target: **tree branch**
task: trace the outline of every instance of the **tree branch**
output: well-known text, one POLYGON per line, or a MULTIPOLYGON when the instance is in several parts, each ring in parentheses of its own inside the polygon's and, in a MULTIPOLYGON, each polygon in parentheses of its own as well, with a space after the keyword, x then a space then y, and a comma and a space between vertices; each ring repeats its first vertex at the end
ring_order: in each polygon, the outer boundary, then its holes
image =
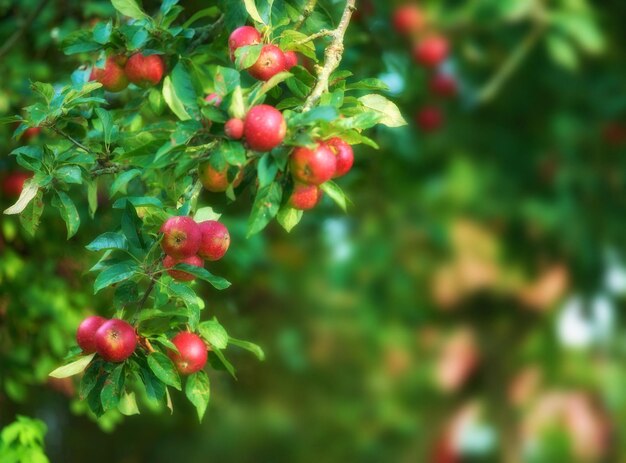
POLYGON ((43 9, 50 0, 41 0, 37 6, 30 14, 26 19, 20 28, 16 30, 13 34, 4 44, 0 49, 0 59, 10 51, 10 50, 19 40, 29 28, 34 21, 39 15, 43 9))
POLYGON ((333 39, 326 49, 324 55, 324 66, 318 71, 317 83, 305 101, 303 108, 303 112, 310 110, 319 100, 323 94, 328 88, 330 76, 337 68, 340 63, 344 49, 343 42, 344 36, 351 19, 352 14, 355 9, 355 0, 347 0, 341 19, 336 29, 329 34, 333 39))
POLYGON ((294 45, 301 45, 314 40, 321 37, 333 35, 334 31, 332 30, 323 29, 318 32, 307 37, 295 43, 297 44, 294 45))
POLYGON ((296 31, 300 29, 304 23, 313 12, 315 8, 317 1, 318 0, 309 0, 305 7, 304 8, 302 13, 298 20, 294 26, 294 30, 296 30, 296 31))
POLYGON ((187 49, 187 53, 191 51, 200 45, 216 31, 222 27, 224 20, 224 15, 222 14, 214 23, 195 29, 201 33, 192 40, 187 49))
POLYGON ((89 148, 68 134, 64 132, 60 129, 53 125, 50 125, 49 128, 59 135, 65 138, 74 144, 74 145, 88 153, 93 154, 94 154, 89 148))

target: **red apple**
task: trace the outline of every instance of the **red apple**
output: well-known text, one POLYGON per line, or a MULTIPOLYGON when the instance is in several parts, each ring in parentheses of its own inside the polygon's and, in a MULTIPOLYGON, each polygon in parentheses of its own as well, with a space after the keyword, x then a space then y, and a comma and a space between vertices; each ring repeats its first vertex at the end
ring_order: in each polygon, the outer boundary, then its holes
POLYGON ((271 106, 262 104, 252 107, 247 114, 244 123, 244 134, 247 144, 252 150, 262 152, 271 150, 281 144, 286 134, 286 123, 281 112, 271 106))
POLYGON ((285 69, 288 70, 297 65, 298 63, 298 56, 296 52, 294 51, 286 51, 285 53, 284 51, 285 65, 285 69))
POLYGON ((292 152, 290 160, 290 168, 294 179, 303 183, 315 185, 319 185, 331 179, 335 173, 337 165, 337 158, 331 149, 324 143, 319 143, 313 150, 305 147, 298 147, 292 152))
POLYGON ((211 93, 205 97, 205 101, 211 105, 218 107, 220 106, 222 102, 222 98, 219 94, 215 93, 211 93))
POLYGON ((411 35, 421 30, 425 24, 425 18, 421 9, 416 4, 406 4, 399 7, 394 11, 392 21, 394 29, 399 33, 403 35, 411 35))
POLYGON ((203 340, 196 334, 188 332, 180 332, 172 339, 172 343, 176 346, 177 351, 171 350, 167 353, 176 366, 179 372, 184 375, 188 375, 199 371, 203 369, 207 361, 208 356, 207 347, 203 340))
POLYGON ((314 208, 319 202, 322 196, 322 190, 316 185, 312 185, 296 182, 292 193, 288 201, 289 206, 295 209, 302 210, 308 210, 314 208))
POLYGON ((432 68, 437 66, 447 58, 449 50, 449 45, 448 41, 445 37, 438 35, 431 35, 417 43, 413 50, 414 59, 419 63, 426 67, 432 68))
POLYGON ((39 135, 41 131, 41 127, 30 127, 24 131, 21 136, 21 137, 24 141, 28 142, 39 135))
POLYGON ((109 362, 122 362, 132 355, 136 347, 137 341, 137 336, 135 330, 130 324, 123 320, 119 319, 112 319, 103 323, 96 332, 95 339, 96 351, 103 359, 109 362))
POLYGON ((202 233, 200 248, 197 255, 209 261, 215 261, 222 258, 228 249, 230 242, 230 238, 228 230, 224 225, 217 221, 210 220, 199 223, 199 226, 202 233))
POLYGON ((351 146, 339 137, 335 137, 325 142, 326 144, 336 156, 337 163, 334 178, 340 177, 349 172, 352 167, 354 160, 354 154, 351 146))
MULTIPOLYGON (((229 186, 228 173, 229 166, 226 166, 222 171, 217 170, 208 162, 204 162, 198 167, 199 177, 205 189, 211 192, 225 192, 229 186)), ((240 170, 233 181, 233 187, 237 187, 243 179, 243 171, 240 170)))
POLYGON ((81 322, 76 332, 76 340, 78 344, 82 349, 85 354, 96 352, 96 342, 95 337, 97 330, 108 320, 99 316, 89 316, 81 322))
POLYGON ((235 60, 234 54, 236 49, 245 46, 253 45, 261 43, 262 39, 261 35, 254 27, 248 26, 243 26, 234 30, 231 34, 228 41, 231 61, 235 60))
POLYGON ((444 97, 452 97, 456 95, 458 90, 456 81, 454 77, 448 74, 439 73, 434 76, 429 83, 429 87, 432 93, 439 96, 444 97))
POLYGON ((12 172, 6 177, 4 179, 2 183, 2 191, 5 197, 19 197, 22 191, 25 182, 32 177, 32 174, 24 172, 12 172))
POLYGON ((156 54, 144 56, 142 53, 136 53, 129 58, 125 66, 125 71, 129 81, 141 87, 145 87, 157 85, 161 80, 165 71, 165 65, 162 57, 156 54))
POLYGON ((274 45, 264 45, 256 62, 250 67, 247 70, 251 76, 258 80, 266 81, 286 69, 286 63, 285 56, 281 49, 274 45))
POLYGON ((238 118, 231 118, 225 123, 224 127, 224 131, 227 137, 234 140, 237 140, 242 138, 244 130, 244 121, 238 118))
POLYGON ((124 65, 126 62, 126 57, 119 55, 115 56, 111 56, 106 59, 104 68, 102 69, 95 67, 92 68, 90 80, 100 82, 105 90, 112 92, 118 92, 123 90, 128 86, 129 80, 124 70, 124 65))
POLYGON ((437 130, 442 126, 444 122, 444 118, 442 113, 440 109, 436 107, 432 106, 428 106, 421 109, 417 114, 415 119, 417 124, 423 131, 428 132, 433 132, 437 130))
POLYGON ((180 259, 175 258, 167 254, 163 261, 163 266, 167 269, 167 273, 174 279, 180 281, 192 281, 196 278, 193 274, 180 270, 176 270, 170 269, 178 264, 187 264, 192 265, 198 267, 203 267, 204 262, 201 258, 195 255, 180 259))
POLYGON ((164 234, 161 243, 162 249, 166 254, 176 258, 184 258, 195 255, 200 247, 201 233, 199 226, 191 217, 185 216, 175 216, 167 219, 161 227, 160 232, 164 234))

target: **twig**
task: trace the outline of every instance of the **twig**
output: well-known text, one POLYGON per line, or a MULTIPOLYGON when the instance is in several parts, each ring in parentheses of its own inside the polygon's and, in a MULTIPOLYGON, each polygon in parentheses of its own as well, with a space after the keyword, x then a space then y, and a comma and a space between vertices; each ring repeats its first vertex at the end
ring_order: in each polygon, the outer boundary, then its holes
POLYGON ((332 41, 326 49, 324 55, 324 66, 318 71, 317 83, 305 101, 303 108, 303 112, 310 110, 317 102, 328 88, 330 76, 340 64, 344 48, 343 43, 344 36, 350 21, 352 14, 355 9, 355 0, 347 0, 341 19, 336 29, 331 33, 332 41))
POLYGON ((49 128, 51 128, 54 132, 72 142, 74 145, 88 153, 93 154, 94 154, 89 148, 80 142, 78 141, 68 134, 59 129, 53 125, 50 125, 49 128))
POLYGON ((197 47, 201 44, 217 30, 221 28, 225 19, 223 14, 212 24, 196 29, 202 32, 198 35, 192 40, 187 49, 187 52, 189 52, 197 47))
POLYGON ((93 177, 97 177, 103 175, 112 174, 128 170, 132 167, 130 166, 115 164, 113 165, 92 170, 90 175, 93 177))
POLYGON ((332 30, 323 29, 318 32, 307 37, 295 43, 295 45, 301 45, 306 43, 310 41, 316 40, 318 38, 326 36, 330 36, 333 35, 334 31, 332 30))
POLYGON ((0 49, 0 58, 7 54, 10 50, 19 40, 38 16, 49 1, 50 0, 41 0, 37 6, 30 14, 26 19, 20 28, 14 32, 0 49))
POLYGON ((300 29, 304 23, 313 12, 315 8, 317 1, 318 0, 309 0, 305 7, 304 8, 302 13, 298 20, 294 26, 294 30, 296 30, 296 31, 300 29))

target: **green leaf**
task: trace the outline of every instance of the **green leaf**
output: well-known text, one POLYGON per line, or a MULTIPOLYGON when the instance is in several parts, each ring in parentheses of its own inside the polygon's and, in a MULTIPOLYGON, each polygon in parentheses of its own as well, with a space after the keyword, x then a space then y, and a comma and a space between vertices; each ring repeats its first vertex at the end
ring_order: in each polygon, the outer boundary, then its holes
POLYGON ((85 356, 81 357, 77 360, 54 370, 48 375, 55 378, 64 378, 72 376, 81 372, 86 368, 94 357, 96 353, 92 353, 85 356))
POLYGON ((108 22, 98 22, 94 28, 93 33, 93 37, 94 41, 98 43, 103 45, 108 43, 111 35, 112 29, 112 21, 109 20, 108 22))
POLYGON ((54 88, 50 83, 35 82, 31 84, 32 90, 36 92, 43 97, 47 104, 49 105, 55 94, 54 88))
POLYGON ((160 352, 153 352, 147 357, 148 365, 157 378, 167 385, 174 387, 178 390, 181 390, 181 380, 174 364, 166 355, 160 352))
POLYGON ((34 236, 36 230, 37 230, 44 207, 43 198, 43 193, 40 190, 35 197, 22 212, 19 216, 20 222, 29 235, 34 236))
POLYGON ((17 214, 21 213, 28 205, 32 199, 34 199, 37 194, 39 188, 37 184, 31 179, 26 181, 18 199, 15 204, 5 210, 4 214, 10 215, 17 214))
POLYGON ((163 82, 163 88, 162 93, 165 101, 175 115, 181 120, 187 120, 191 119, 191 117, 185 108, 182 102, 176 93, 175 89, 170 76, 166 76, 163 82))
POLYGON ((113 7, 122 14, 131 18, 136 19, 146 19, 149 17, 142 10, 139 6, 135 0, 111 0, 113 7))
POLYGON ((367 108, 381 115, 380 123, 389 127, 397 127, 406 125, 406 122, 402 116, 397 106, 392 102, 383 96, 375 94, 370 94, 359 98, 358 100, 367 108))
POLYGON ((263 45, 261 44, 257 44, 255 45, 243 46, 236 49, 234 54, 235 56, 235 65, 237 69, 242 70, 247 69, 254 65, 259 58, 263 45))
POLYGON ((82 178, 81 169, 77 166, 64 166, 57 169, 54 173, 54 177, 64 183, 69 184, 81 184, 83 180, 82 178))
POLYGON ((193 218, 198 223, 205 221, 212 220, 218 221, 222 214, 217 213, 210 207, 202 207, 197 210, 193 218))
POLYGON ((125 366, 122 364, 115 367, 105 380, 105 382, 101 390, 100 397, 103 411, 107 411, 117 407, 119 403, 121 394, 123 390, 125 379, 124 370, 125 366))
POLYGON ((84 373, 81 379, 79 387, 79 397, 84 400, 88 396, 95 386, 101 373, 101 368, 103 363, 102 359, 98 358, 89 364, 84 373))
POLYGON ((199 322, 201 306, 198 302, 198 297, 193 289, 184 284, 174 282, 169 285, 168 288, 173 296, 180 298, 188 309, 190 313, 188 322, 192 330, 195 330, 199 322))
POLYGON ((344 212, 347 210, 347 199, 343 191, 338 185, 331 181, 324 182, 320 187, 344 212))
POLYGON ((135 207, 155 207, 163 210, 163 203, 157 198, 147 196, 149 197, 126 197, 120 198, 113 203, 112 208, 115 209, 121 209, 125 208, 128 203, 132 204, 135 207))
POLYGON ((57 191, 57 196, 53 197, 52 205, 58 209, 59 209, 61 216, 66 223, 67 231, 67 239, 69 239, 78 231, 80 224, 80 217, 73 201, 65 192, 57 191))
POLYGON ((228 344, 229 337, 226 331, 220 323, 214 317, 213 320, 206 321, 199 324, 198 329, 200 334, 213 348, 220 349, 225 349, 228 344))
POLYGON ((181 103, 185 109, 185 111, 192 118, 198 119, 199 117, 198 95, 197 95, 192 82, 191 77, 183 61, 179 61, 170 74, 172 88, 176 97, 181 103))
POLYGON ((128 393, 124 392, 119 400, 118 409, 122 414, 126 416, 130 416, 140 414, 137 403, 135 393, 133 392, 128 393))
POLYGON ((108 267, 99 274, 94 283, 94 294, 95 294, 102 289, 130 278, 135 275, 139 268, 137 264, 133 261, 123 261, 125 262, 118 263, 108 267))
POLYGON ((289 233, 300 221, 303 215, 303 211, 299 210, 289 207, 282 207, 277 216, 277 220, 280 225, 289 233))
POLYGON ((260 23, 265 24, 258 11, 254 0, 244 0, 244 2, 246 10, 250 16, 253 20, 260 23))
POLYGON ((126 187, 129 182, 134 178, 140 175, 143 172, 139 169, 132 169, 122 173, 115 179, 110 188, 110 197, 112 198, 116 193, 120 192, 126 195, 126 187))
POLYGON ((87 185, 87 194, 89 214, 92 219, 93 219, 97 210, 98 204, 98 199, 97 195, 98 191, 98 184, 97 180, 90 180, 87 185))
POLYGON ((126 250, 128 246, 126 239, 122 234, 114 232, 105 232, 99 236, 86 246, 87 249, 94 252, 102 250, 111 249, 117 249, 126 250))
POLYGON ((203 370, 190 375, 187 380, 185 389, 185 393, 189 401, 195 406, 200 422, 201 422, 209 403, 210 397, 210 383, 207 375, 203 370))
POLYGON ((234 377, 232 378, 236 378, 235 369, 233 365, 226 359, 222 351, 217 349, 210 352, 210 357, 209 358, 214 366, 214 367, 219 368, 219 366, 216 366, 213 362, 213 356, 217 358, 222 366, 234 377))
POLYGON ((255 199, 250 217, 248 223, 248 227, 247 236, 249 237, 265 228, 267 225, 277 213, 279 209, 282 196, 282 187, 277 181, 259 190, 255 199))
POLYGON ((102 125, 104 139, 105 145, 109 146, 111 142, 113 129, 114 125, 113 124, 113 118, 109 112, 102 108, 96 108, 95 111, 99 118, 102 125))
POLYGON ((278 171, 278 166, 275 161, 274 157, 269 153, 265 153, 261 158, 258 163, 257 170, 257 174, 259 182, 259 188, 263 188, 267 186, 273 182, 275 178, 278 171))
POLYGON ((121 219, 121 228, 124 235, 132 248, 141 249, 145 246, 141 235, 142 222, 137 215, 135 208, 132 203, 133 202, 128 201, 121 219))
POLYGON ((236 339, 229 336, 229 341, 231 344, 247 350, 252 353, 261 361, 265 360, 265 355, 261 347, 251 342, 243 340, 236 339))
POLYGON ((191 265, 187 264, 177 264, 173 269, 184 271, 193 275, 211 284, 215 289, 222 290, 227 288, 232 284, 223 278, 212 274, 204 268, 191 265))
POLYGON ((313 124, 322 121, 331 122, 338 118, 339 114, 336 108, 332 106, 319 106, 304 113, 298 114, 290 119, 290 126, 303 126, 313 124))

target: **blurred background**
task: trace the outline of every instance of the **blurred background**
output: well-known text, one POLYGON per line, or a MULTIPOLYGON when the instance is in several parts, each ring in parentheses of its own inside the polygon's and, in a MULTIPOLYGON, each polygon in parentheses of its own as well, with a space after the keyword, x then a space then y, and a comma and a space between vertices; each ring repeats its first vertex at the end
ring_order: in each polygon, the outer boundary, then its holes
MULTIPOLYGON (((208 194, 201 200, 223 213, 233 239, 228 255, 211 269, 235 283, 227 292, 205 291, 206 307, 237 337, 256 341, 267 351, 265 363, 237 350, 229 353, 238 370, 237 382, 223 371, 211 370, 212 400, 202 426, 184 398, 174 396, 175 413, 154 409, 129 418, 110 412, 96 423, 76 397, 74 382, 46 378, 64 356, 80 319, 93 312, 108 313, 107 298, 92 296, 92 275, 87 273, 96 258, 83 247, 115 220, 100 210, 92 222, 85 218, 79 235, 66 243, 64 224, 55 212, 46 214, 36 237, 27 236, 15 217, 0 216, 0 427, 15 423, 0 435, 0 450, 16 443, 36 447, 44 428, 20 414, 46 423, 45 450, 51 462, 341 462, 626 462, 626 346, 624 332, 626 189, 626 59, 623 50, 626 3, 621 0, 506 0, 422 1, 417 7, 424 23, 417 34, 404 27, 415 20, 415 3, 361 0, 347 35, 343 66, 358 78, 377 77, 385 81, 409 124, 399 129, 378 128, 370 134, 381 150, 356 146, 356 168, 340 182, 354 203, 346 216, 327 199, 289 235, 275 225, 246 241, 247 197, 228 205, 222 197, 208 194), (433 35, 448 42, 448 58, 436 69, 424 67, 417 48, 433 35)), ((59 52, 59 43, 70 33, 115 15, 108 0, 0 0, 0 117, 15 114, 32 101, 28 81, 64 82, 80 62, 59 52)), ((38 143, 47 133, 26 133, 19 142, 11 139, 12 126, 0 128, 0 206, 4 209, 14 202, 24 179, 9 152, 21 143, 38 143)), ((188 17, 211 2, 181 1, 188 17)), ((335 12, 344 2, 319 0, 319 6, 335 12)), ((42 462, 29 449, 19 461, 42 462)), ((143 1, 148 12, 161 2, 143 1)))

